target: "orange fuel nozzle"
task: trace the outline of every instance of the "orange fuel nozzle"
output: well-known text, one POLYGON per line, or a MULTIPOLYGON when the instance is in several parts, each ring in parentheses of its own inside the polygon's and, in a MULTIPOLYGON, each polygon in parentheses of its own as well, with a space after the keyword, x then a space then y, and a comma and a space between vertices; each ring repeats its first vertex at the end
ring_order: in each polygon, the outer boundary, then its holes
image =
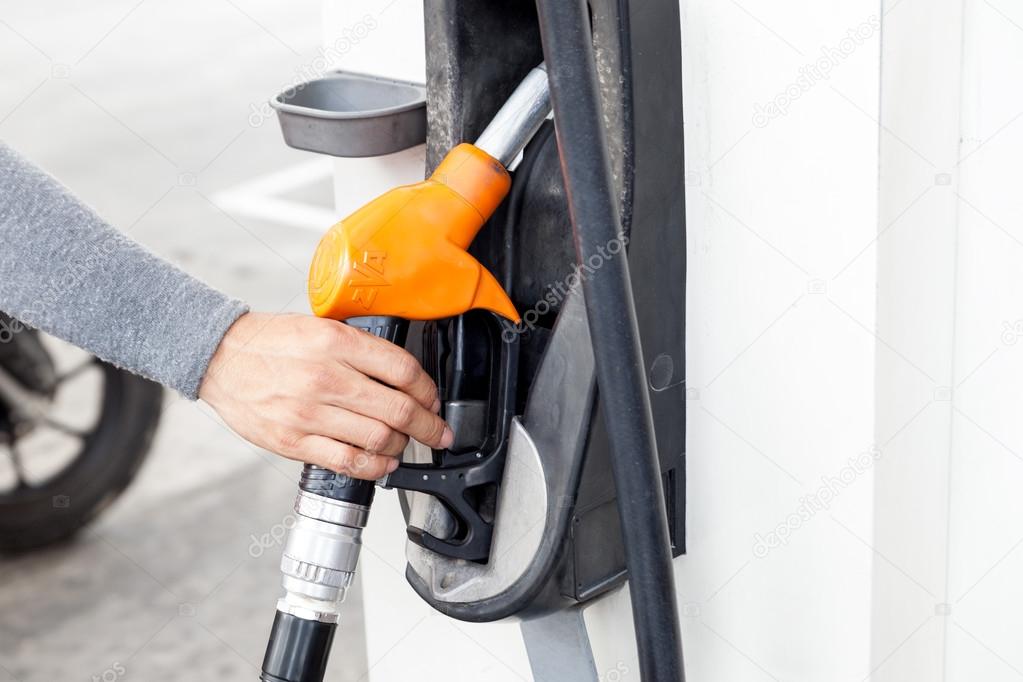
POLYGON ((380 315, 422 320, 450 317, 476 308, 490 310, 518 323, 519 314, 495 277, 465 250, 510 190, 511 179, 503 164, 472 144, 462 144, 451 150, 427 181, 390 190, 332 227, 319 243, 309 274, 309 296, 315 315, 340 320, 359 316, 380 315))

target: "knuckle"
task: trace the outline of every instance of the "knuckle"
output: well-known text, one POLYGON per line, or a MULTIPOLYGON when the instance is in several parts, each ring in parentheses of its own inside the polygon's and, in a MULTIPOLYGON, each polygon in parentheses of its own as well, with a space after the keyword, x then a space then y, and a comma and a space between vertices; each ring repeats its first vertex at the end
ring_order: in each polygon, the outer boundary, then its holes
POLYGON ((274 449, 283 454, 288 455, 296 454, 300 449, 304 435, 298 431, 286 430, 277 434, 274 440, 274 449))
POLYGON ((346 325, 329 321, 321 320, 322 324, 319 324, 315 335, 317 345, 328 350, 336 350, 337 348, 346 346, 349 342, 351 332, 354 330, 346 325))
POLYGON ((291 413, 292 417, 298 424, 306 424, 315 422, 318 418, 318 409, 316 405, 311 403, 300 402, 291 407, 291 413))
POLYGON ((377 467, 374 466, 377 457, 363 451, 359 451, 353 457, 350 469, 355 476, 366 476, 373 477, 374 472, 377 467))
POLYGON ((313 392, 318 394, 329 393, 333 392, 338 386, 338 381, 336 375, 330 368, 323 366, 317 366, 309 371, 308 379, 308 383, 313 392))
POLYGON ((354 405, 369 406, 380 402, 379 399, 378 391, 383 389, 378 383, 355 381, 348 385, 343 392, 343 396, 349 404, 354 405))
POLYGON ((388 409, 389 423, 394 427, 400 429, 405 429, 412 425, 415 416, 416 406, 410 398, 404 394, 399 394, 392 399, 388 409))
POLYGON ((434 416, 430 422, 430 432, 429 437, 432 442, 439 442, 443 435, 445 427, 445 422, 438 417, 434 416))
POLYGON ((367 435, 365 446, 369 452, 382 452, 386 450, 391 441, 393 432, 389 427, 381 424, 371 428, 367 435))
POLYGON ((438 401, 440 397, 439 391, 436 385, 431 381, 429 389, 426 396, 426 402, 432 404, 438 401))
POLYGON ((419 377, 422 370, 417 360, 411 355, 405 352, 400 352, 396 357, 393 366, 393 377, 396 385, 404 387, 413 384, 419 377))
POLYGON ((334 447, 326 458, 326 466, 331 470, 343 475, 351 475, 353 472, 353 466, 354 462, 353 449, 345 445, 339 445, 336 449, 334 447))

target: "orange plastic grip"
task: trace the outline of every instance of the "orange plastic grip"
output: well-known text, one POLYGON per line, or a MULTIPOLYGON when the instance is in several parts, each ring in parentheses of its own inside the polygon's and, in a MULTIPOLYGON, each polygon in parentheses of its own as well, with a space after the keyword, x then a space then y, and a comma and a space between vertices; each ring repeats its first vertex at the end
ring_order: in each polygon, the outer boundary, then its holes
POLYGON ((487 309, 518 323, 519 317, 515 307, 493 275, 465 250, 508 193, 511 182, 506 169, 488 154, 470 144, 461 144, 450 152, 427 181, 390 190, 332 227, 322 239, 313 259, 309 277, 309 297, 315 315, 341 320, 359 316, 384 315, 422 321, 454 316, 475 308, 487 309))

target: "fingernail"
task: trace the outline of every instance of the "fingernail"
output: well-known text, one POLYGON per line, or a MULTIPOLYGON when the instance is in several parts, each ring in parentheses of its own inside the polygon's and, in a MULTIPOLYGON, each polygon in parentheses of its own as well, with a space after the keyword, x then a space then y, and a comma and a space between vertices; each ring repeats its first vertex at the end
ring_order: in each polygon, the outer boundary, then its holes
POLYGON ((431 410, 434 414, 439 414, 441 405, 439 398, 436 398, 432 405, 431 410))
POLYGON ((387 469, 387 474, 393 473, 398 467, 400 463, 396 458, 388 462, 387 469))
POLYGON ((453 432, 450 427, 445 427, 442 437, 440 441, 440 446, 445 449, 450 447, 454 441, 454 436, 453 432))

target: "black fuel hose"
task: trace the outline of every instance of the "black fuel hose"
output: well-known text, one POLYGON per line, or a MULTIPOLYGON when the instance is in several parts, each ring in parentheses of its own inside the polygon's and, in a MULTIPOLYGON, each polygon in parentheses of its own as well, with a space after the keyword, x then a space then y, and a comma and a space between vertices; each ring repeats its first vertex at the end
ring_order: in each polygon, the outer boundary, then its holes
POLYGON ((264 682, 322 682, 325 676, 327 664, 337 626, 336 624, 304 619, 277 611, 275 617, 267 649, 264 658, 260 680, 264 682))
POLYGON ((587 4, 582 0, 537 0, 541 37, 548 72, 563 176, 565 181, 577 255, 580 263, 600 262, 582 281, 593 346, 601 407, 609 432, 612 468, 625 551, 642 682, 678 682, 684 679, 681 638, 671 552, 650 404, 627 258, 606 255, 625 251, 611 249, 621 231, 606 142, 587 4))

